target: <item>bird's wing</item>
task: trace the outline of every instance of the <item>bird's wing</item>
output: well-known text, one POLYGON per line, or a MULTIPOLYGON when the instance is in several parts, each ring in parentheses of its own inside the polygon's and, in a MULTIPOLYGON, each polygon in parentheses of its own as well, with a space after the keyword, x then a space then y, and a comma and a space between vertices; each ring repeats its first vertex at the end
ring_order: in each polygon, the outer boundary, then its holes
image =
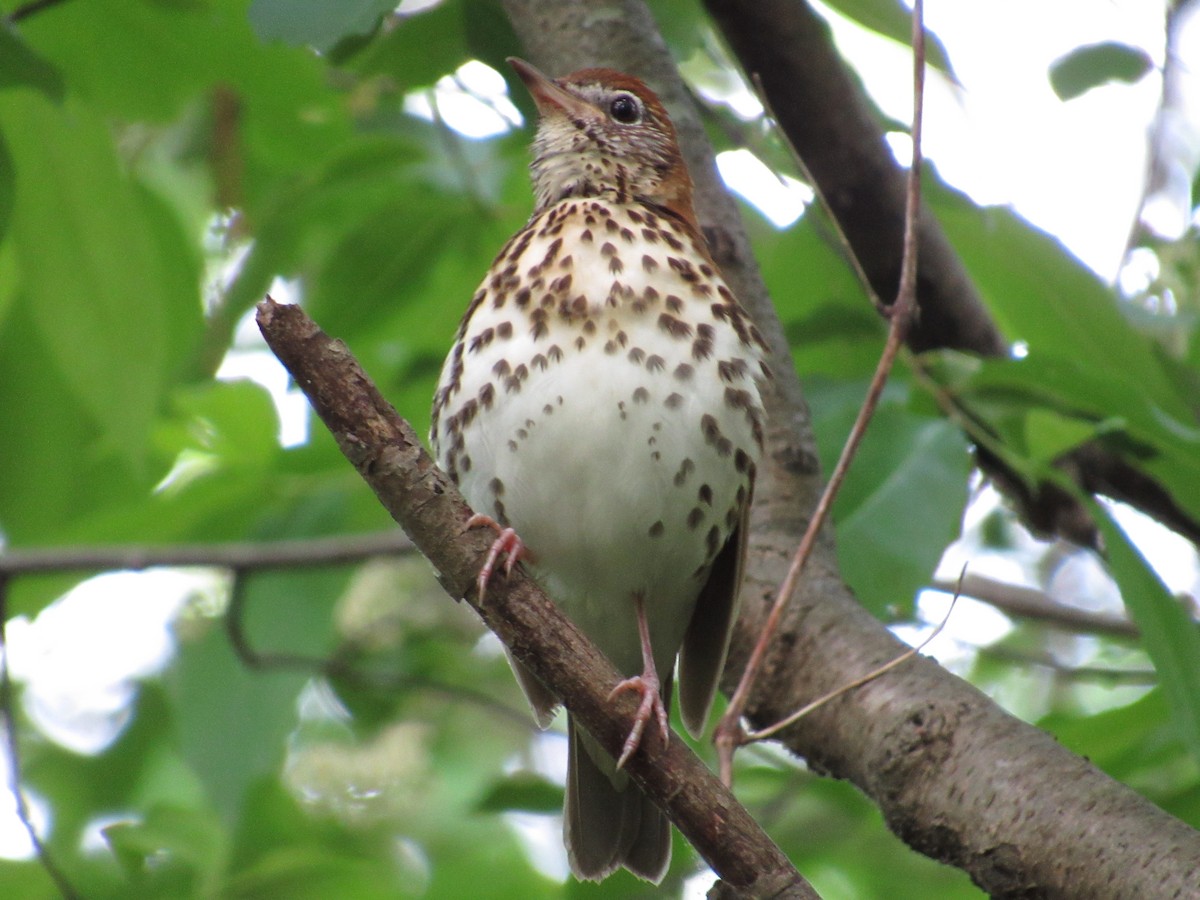
POLYGON ((747 497, 739 522, 712 564, 707 580, 700 594, 681 646, 679 668, 679 694, 681 717, 689 733, 696 737, 701 736, 723 670, 732 630, 738 611, 738 599, 749 531, 748 518, 751 498, 747 497))

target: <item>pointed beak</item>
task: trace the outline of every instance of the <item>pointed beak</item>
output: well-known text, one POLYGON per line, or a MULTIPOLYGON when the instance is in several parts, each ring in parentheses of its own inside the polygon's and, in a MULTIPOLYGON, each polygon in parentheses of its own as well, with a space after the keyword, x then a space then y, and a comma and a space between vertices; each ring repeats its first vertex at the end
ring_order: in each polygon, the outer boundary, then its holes
POLYGON ((524 83, 536 105, 540 115, 544 117, 559 114, 565 114, 573 118, 578 118, 596 114, 591 105, 569 92, 526 61, 515 57, 506 59, 524 83))

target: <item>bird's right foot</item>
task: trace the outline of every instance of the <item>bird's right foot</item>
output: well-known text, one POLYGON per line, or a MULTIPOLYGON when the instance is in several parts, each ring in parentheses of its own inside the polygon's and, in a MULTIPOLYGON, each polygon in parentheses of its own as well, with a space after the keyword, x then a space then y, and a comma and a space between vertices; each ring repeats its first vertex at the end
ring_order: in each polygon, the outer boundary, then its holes
POLYGON ((497 536, 489 551, 477 578, 477 587, 480 605, 484 604, 488 584, 499 563, 501 556, 505 557, 502 566, 506 577, 510 575, 517 562, 524 558, 529 558, 530 554, 524 543, 513 528, 505 527, 487 515, 475 513, 466 524, 466 528, 488 527, 496 531, 497 536))

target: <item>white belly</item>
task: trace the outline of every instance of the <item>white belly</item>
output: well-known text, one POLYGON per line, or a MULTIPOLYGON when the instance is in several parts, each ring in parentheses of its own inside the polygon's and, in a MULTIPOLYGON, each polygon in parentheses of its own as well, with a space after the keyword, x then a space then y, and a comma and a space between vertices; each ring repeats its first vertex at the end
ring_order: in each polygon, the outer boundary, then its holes
MULTIPOLYGON (((472 507, 514 527, 532 553, 531 569, 562 608, 627 673, 640 671, 641 659, 631 601, 636 593, 644 597, 658 664, 669 671, 708 567, 736 523, 757 457, 758 355, 712 307, 716 280, 702 296, 669 265, 666 257, 651 272, 627 264, 615 279, 601 243, 575 240, 568 266, 555 265, 543 284, 572 272, 568 296, 586 298, 577 315, 553 315, 533 329, 526 307, 518 311, 509 298, 496 309, 489 287, 468 322, 461 359, 449 358, 442 376, 446 400, 432 435, 441 465, 454 476, 472 507), (664 327, 665 297, 689 304, 679 319, 707 325, 700 348, 694 328, 664 327)), ((546 257, 550 236, 531 239, 518 261, 517 270, 546 257)), ((567 221, 567 238, 582 228, 582 222, 567 221)))

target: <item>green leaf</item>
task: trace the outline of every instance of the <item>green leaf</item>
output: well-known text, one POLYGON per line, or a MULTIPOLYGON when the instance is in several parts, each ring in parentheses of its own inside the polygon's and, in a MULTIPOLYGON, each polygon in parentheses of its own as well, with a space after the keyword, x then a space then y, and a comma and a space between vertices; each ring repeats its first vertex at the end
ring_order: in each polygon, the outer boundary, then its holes
MULTIPOLYGON (((127 458, 110 442, 104 440, 101 428, 56 367, 46 363, 54 357, 41 329, 34 325, 31 304, 21 294, 0 326, 0 408, 20 412, 7 418, 0 436, 0 526, 13 545, 61 543, 67 526, 111 503, 145 499, 146 481, 134 477, 127 458)), ((14 584, 14 596, 39 582, 21 581, 14 584)), ((54 596, 43 595, 38 606, 54 596)), ((29 613, 37 609, 25 607, 21 611, 29 613)), ((10 613, 18 608, 10 603, 10 613)))
POLYGON ((1153 661, 1171 710, 1174 728, 1196 758, 1200 761, 1200 628, 1177 598, 1173 597, 1122 529, 1102 505, 1088 500, 1088 505, 1105 541, 1108 561, 1130 615, 1141 631, 1143 645, 1153 661))
POLYGON ((28 900, 60 900, 62 894, 47 872, 41 861, 18 861, 5 859, 0 866, 0 895, 28 900))
POLYGON ((0 326, 2 326, 7 311, 13 301, 17 285, 15 251, 12 243, 4 240, 9 229, 15 200, 15 171, 12 157, 2 130, 0 130, 0 326))
POLYGON ((482 812, 505 812, 514 811, 551 814, 555 814, 561 811, 563 800, 563 791, 562 787, 532 773, 520 772, 494 784, 481 798, 477 808, 482 812))
POLYGON ((308 45, 323 53, 328 52, 344 38, 369 32, 378 25, 380 17, 395 10, 397 4, 391 0, 341 0, 335 3, 324 0, 252 0, 249 11, 249 19, 257 35, 264 41, 278 41, 301 46, 308 45))
POLYGON ((1036 462, 1049 464, 1063 454, 1088 441, 1096 435, 1097 429, 1094 424, 1076 418, 1068 417, 1042 409, 1033 408, 1025 416, 1025 444, 1030 457, 1036 462))
POLYGON ((29 47, 16 33, 0 24, 0 90, 16 87, 31 87, 41 92, 49 99, 55 102, 61 102, 66 92, 61 72, 51 63, 29 47))
MULTIPOLYGON (((878 407, 834 506, 839 561, 848 581, 862 602, 878 614, 909 608, 917 591, 927 585, 946 545, 957 536, 966 499, 966 482, 972 464, 961 431, 944 421, 913 414, 887 395, 878 407)), ((806 387, 824 468, 828 472, 834 464, 864 395, 862 384, 829 385, 811 378, 806 387)), ((892 398, 901 393, 898 387, 889 391, 892 398)))
MULTIPOLYGON (((910 10, 896 0, 830 0, 829 5, 838 12, 868 29, 890 38, 906 46, 912 46, 912 18, 910 10)), ((926 28, 925 35, 927 64, 943 72, 954 82, 958 80, 951 66, 948 55, 940 39, 926 28)))
POLYGON ((211 895, 223 864, 227 838, 220 824, 212 814, 192 808, 153 805, 140 822, 115 824, 104 829, 104 835, 116 856, 141 891, 158 896, 180 895, 191 896, 211 895))
POLYGON ((184 418, 189 434, 188 444, 203 453, 215 457, 214 464, 226 469, 268 470, 280 455, 278 440, 278 417, 274 403, 268 391, 260 384, 244 379, 233 381, 218 381, 179 391, 174 401, 184 418))
MULTIPOLYGON (((306 681, 317 674, 315 666, 268 667, 257 672, 236 654, 224 629, 213 627, 182 647, 178 661, 166 679, 173 690, 185 758, 201 778, 215 807, 227 822, 235 821, 247 787, 266 774, 278 774, 282 763, 286 736, 296 723, 295 700, 306 681)), ((293 571, 249 577, 243 588, 245 596, 241 623, 247 643, 259 654, 297 654, 317 660, 331 652, 333 604, 345 583, 345 574, 337 570, 293 571)), ((285 537, 282 528, 272 536, 285 537)))
POLYGON ((1118 378, 1150 404, 1182 422, 1193 421, 1190 399, 1163 365, 1150 341, 1129 324, 1112 289, 1102 283, 1055 239, 1029 225, 1006 208, 981 209, 949 191, 932 187, 929 198, 1007 340, 1027 343, 1029 355, 1075 365, 1077 371, 1090 379, 1118 378))
POLYGON ((120 450, 133 472, 144 471, 150 425, 163 394, 170 363, 168 352, 183 342, 172 338, 168 311, 188 302, 198 311, 199 293, 194 262, 177 254, 182 241, 168 243, 157 229, 174 224, 159 214, 147 216, 146 196, 120 171, 107 127, 98 117, 72 103, 60 109, 38 95, 0 96, 0 117, 10 124, 9 137, 19 182, 12 230, 23 293, 50 353, 49 359, 102 431, 106 445, 120 450))
POLYGON ((1051 64, 1049 74, 1051 85, 1060 99, 1064 101, 1073 99, 1096 87, 1113 82, 1136 83, 1154 68, 1154 62, 1144 50, 1124 43, 1109 41, 1079 47, 1060 57, 1051 64))
POLYGON ((812 375, 852 379, 869 378, 876 365, 886 336, 886 328, 867 300, 861 284, 837 248, 831 227, 814 207, 792 228, 782 232, 764 228, 755 236, 755 252, 772 295, 799 374, 804 378, 812 375))
POLYGON ((452 0, 402 19, 395 27, 375 41, 355 60, 354 68, 365 75, 389 75, 402 90, 432 85, 442 76, 450 74, 469 58, 465 43, 462 5, 452 0))
POLYGON ((925 354, 926 368, 975 417, 984 421, 1013 454, 1008 461, 1032 477, 1039 477, 1041 466, 1086 439, 1099 438, 1109 451, 1155 478, 1175 499, 1180 506, 1200 516, 1200 431, 1189 417, 1181 420, 1147 399, 1141 385, 1099 361, 1086 363, 1053 358, 1038 350, 1019 360, 973 360, 951 351, 925 354))

